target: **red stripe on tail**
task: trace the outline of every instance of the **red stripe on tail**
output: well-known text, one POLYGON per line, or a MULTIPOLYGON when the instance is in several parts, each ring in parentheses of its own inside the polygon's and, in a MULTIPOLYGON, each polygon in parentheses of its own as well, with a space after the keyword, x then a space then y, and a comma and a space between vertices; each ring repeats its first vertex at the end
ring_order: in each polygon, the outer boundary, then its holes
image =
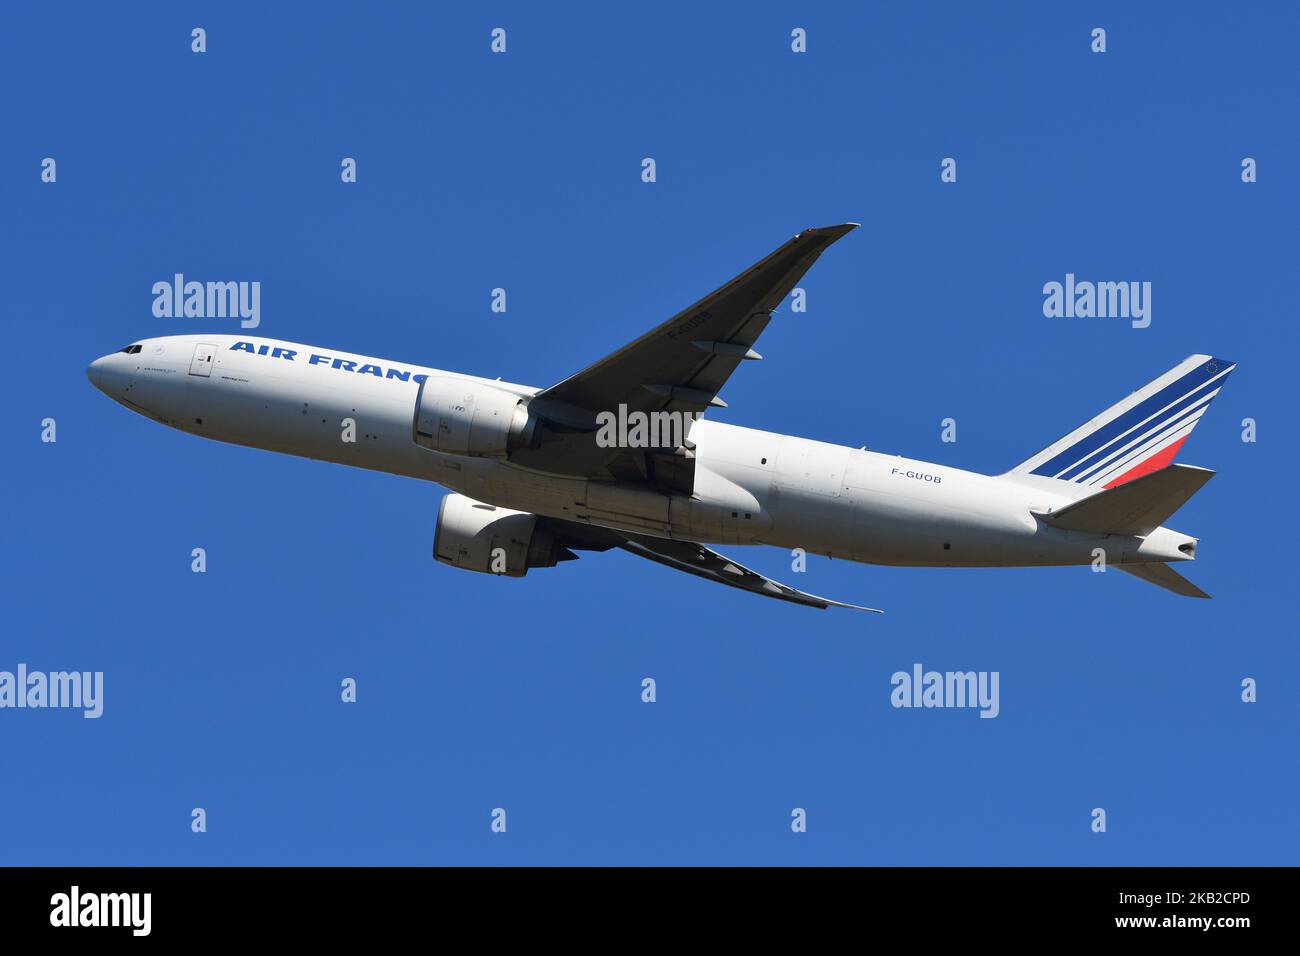
POLYGON ((1106 483, 1103 487, 1108 489, 1127 482, 1164 467, 1171 463, 1177 452, 1186 439, 1185 435, 1161 451, 1147 459, 1128 471, 1106 483))

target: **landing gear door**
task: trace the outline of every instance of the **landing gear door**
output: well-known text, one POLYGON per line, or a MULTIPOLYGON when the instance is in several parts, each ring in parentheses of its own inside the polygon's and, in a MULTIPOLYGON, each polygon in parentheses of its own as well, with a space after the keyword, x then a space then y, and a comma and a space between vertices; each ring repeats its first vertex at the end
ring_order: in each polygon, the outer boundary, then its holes
POLYGON ((210 377, 217 348, 215 345, 201 343, 196 345, 194 354, 189 371, 190 375, 210 377))

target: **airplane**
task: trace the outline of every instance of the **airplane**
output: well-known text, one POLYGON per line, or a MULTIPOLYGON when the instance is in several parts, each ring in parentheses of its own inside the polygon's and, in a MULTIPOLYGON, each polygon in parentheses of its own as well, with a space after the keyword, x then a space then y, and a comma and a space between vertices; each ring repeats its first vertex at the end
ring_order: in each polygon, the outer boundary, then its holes
POLYGON ((204 333, 147 338, 91 362, 86 373, 94 386, 130 411, 201 437, 431 481, 448 488, 438 511, 432 551, 436 560, 457 568, 512 577, 613 548, 746 592, 816 608, 879 610, 820 597, 773 580, 712 549, 709 545, 767 545, 864 563, 901 566, 998 567, 1089 565, 1099 562, 1182 596, 1210 597, 1169 565, 1195 559, 1198 539, 1162 526, 1215 472, 1172 460, 1236 364, 1201 353, 1191 356, 1002 475, 991 475, 709 420, 704 413, 726 404, 718 394, 737 366, 762 359, 754 347, 779 305, 823 252, 858 224, 806 229, 712 293, 615 352, 549 388, 530 387, 312 346, 243 335, 204 333))

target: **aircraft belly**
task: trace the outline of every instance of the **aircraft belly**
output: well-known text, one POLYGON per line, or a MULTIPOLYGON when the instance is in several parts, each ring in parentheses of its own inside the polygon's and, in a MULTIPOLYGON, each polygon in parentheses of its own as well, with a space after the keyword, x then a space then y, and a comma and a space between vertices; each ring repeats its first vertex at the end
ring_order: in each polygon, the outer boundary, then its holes
POLYGON ((782 460, 798 462, 796 474, 781 474, 772 484, 769 503, 775 524, 763 542, 866 563, 917 566, 989 566, 1087 563, 1091 551, 1050 528, 1041 527, 1032 514, 1026 492, 982 475, 912 460, 841 448, 846 460, 838 496, 828 493, 840 459, 834 455, 801 451, 797 458, 784 456, 782 460), (806 467, 811 460, 821 463, 819 472, 806 467))
POLYGON ((437 479, 469 496, 505 507, 610 528, 704 543, 752 543, 771 525, 771 518, 754 496, 745 489, 702 468, 697 471, 697 494, 692 496, 666 494, 643 485, 571 478, 549 475, 497 462, 481 485, 437 479))

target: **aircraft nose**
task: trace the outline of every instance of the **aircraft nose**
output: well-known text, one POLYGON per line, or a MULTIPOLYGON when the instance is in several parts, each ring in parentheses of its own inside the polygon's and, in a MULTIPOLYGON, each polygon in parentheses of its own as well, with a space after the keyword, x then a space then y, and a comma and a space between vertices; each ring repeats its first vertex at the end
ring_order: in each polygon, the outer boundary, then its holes
POLYGON ((103 368, 106 362, 107 357, 100 357, 91 362, 86 369, 87 379, 97 388, 102 388, 101 383, 103 368))

